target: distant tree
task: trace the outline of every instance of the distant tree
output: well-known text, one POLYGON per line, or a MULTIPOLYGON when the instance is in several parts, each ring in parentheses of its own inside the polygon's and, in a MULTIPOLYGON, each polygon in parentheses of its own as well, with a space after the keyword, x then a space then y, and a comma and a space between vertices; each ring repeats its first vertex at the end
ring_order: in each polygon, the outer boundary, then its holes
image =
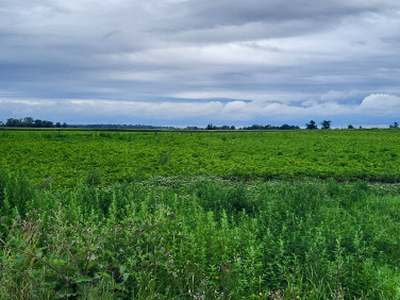
MULTIPOLYGON (((298 126, 286 124, 284 124, 279 127, 278 128, 278 129, 283 130, 296 130, 301 128, 298 126)), ((274 129, 273 127, 272 129, 274 129)))
POLYGON ((54 125, 52 121, 43 120, 42 123, 42 127, 46 127, 49 128, 54 127, 54 125))
POLYGON ((261 125, 255 124, 251 125, 253 126, 246 128, 249 130, 264 130, 265 128, 264 126, 260 124, 261 125))
POLYGON ((38 119, 37 118, 34 122, 34 127, 42 127, 42 120, 38 119))
POLYGON ((235 130, 236 129, 234 125, 233 124, 230 128, 231 130, 235 130))
POLYGON ((21 121, 19 119, 9 118, 8 120, 7 118, 6 125, 4 126, 11 127, 17 127, 21 125, 21 121))
POLYGON ((59 122, 58 121, 55 125, 56 128, 61 128, 61 123, 59 122))
POLYGON ((4 126, 4 122, 2 121, 0 121, 0 127, 4 126))
POLYGON ((318 129, 318 128, 314 120, 310 120, 310 122, 306 124, 306 129, 311 130, 318 129))
POLYGON ((277 126, 269 124, 264 126, 262 125, 253 124, 251 127, 244 127, 241 129, 246 130, 296 130, 300 129, 300 127, 295 125, 284 124, 280 126, 277 126))
POLYGON ((23 122, 21 122, 24 127, 32 127, 34 123, 34 119, 31 117, 26 117, 21 121, 23 122))
POLYGON ((354 129, 354 126, 350 124, 349 124, 347 128, 350 129, 354 129))
POLYGON ((390 128, 398 129, 399 127, 399 126, 398 122, 394 122, 393 124, 389 125, 389 129, 390 128))
POLYGON ((67 126, 67 123, 64 122, 61 126, 64 128, 68 127, 67 126))
POLYGON ((211 124, 208 124, 206 129, 209 130, 213 130, 217 129, 215 125, 214 127, 214 125, 210 123, 211 124))
POLYGON ((321 123, 322 127, 321 129, 330 129, 331 123, 331 121, 325 120, 324 119, 321 123))

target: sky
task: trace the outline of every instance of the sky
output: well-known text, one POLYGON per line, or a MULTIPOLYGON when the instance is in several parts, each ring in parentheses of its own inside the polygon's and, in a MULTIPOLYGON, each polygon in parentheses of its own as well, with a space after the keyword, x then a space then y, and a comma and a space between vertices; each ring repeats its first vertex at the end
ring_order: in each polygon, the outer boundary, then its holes
POLYGON ((400 120, 400 0, 230 0, 101 0, 0 0, 0 119, 31 117, 74 124, 106 123, 187 126, 225 125, 246 126, 254 124, 267 124, 280 125, 285 123, 303 126, 312 119, 318 123, 330 119, 333 127, 345 127, 349 124, 374 127, 386 126, 400 120))

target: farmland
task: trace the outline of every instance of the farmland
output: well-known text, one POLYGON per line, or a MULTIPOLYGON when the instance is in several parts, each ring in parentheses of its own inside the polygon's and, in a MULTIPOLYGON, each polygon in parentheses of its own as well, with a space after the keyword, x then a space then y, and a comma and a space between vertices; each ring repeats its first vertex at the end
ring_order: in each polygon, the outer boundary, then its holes
POLYGON ((399 171, 394 167, 400 165, 400 132, 395 130, 368 130, 364 131, 307 131, 285 132, 123 132, 89 131, 0 131, 0 164, 5 171, 21 171, 29 178, 39 182, 46 179, 60 185, 73 184, 89 172, 99 172, 105 183, 128 181, 133 178, 139 177, 148 178, 156 176, 197 175, 213 175, 226 178, 253 179, 257 178, 266 179, 333 178, 340 180, 352 180, 357 179, 373 181, 394 182, 400 181, 399 171))
POLYGON ((159 299, 393 299, 400 298, 400 255, 398 249, 400 242, 400 156, 400 130, 387 130, 259 132, 128 132, 48 130, 28 131, 0 130, 0 262, 0 298, 11 299, 31 298, 38 299, 76 298, 81 299, 159 299))

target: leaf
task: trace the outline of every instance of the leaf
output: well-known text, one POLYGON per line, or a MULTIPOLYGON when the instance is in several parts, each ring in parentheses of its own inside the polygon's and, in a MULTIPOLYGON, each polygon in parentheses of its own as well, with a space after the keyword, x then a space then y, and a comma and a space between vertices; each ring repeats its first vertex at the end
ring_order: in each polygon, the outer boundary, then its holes
POLYGON ((128 273, 124 273, 123 276, 123 282, 124 282, 129 278, 130 274, 128 273))
POLYGON ((126 266, 122 265, 121 266, 120 264, 119 269, 120 274, 124 273, 125 269, 126 271, 126 266))
POLYGON ((59 298, 63 298, 67 297, 67 298, 72 296, 76 296, 77 295, 76 292, 75 293, 71 287, 65 288, 67 287, 62 287, 64 288, 59 289, 56 293, 59 298))
POLYGON ((111 275, 107 274, 109 273, 103 272, 99 272, 99 274, 100 274, 105 278, 111 279, 112 278, 111 275))
POLYGON ((61 259, 53 259, 52 262, 53 266, 59 266, 65 263, 65 261, 61 259))
POLYGON ((74 279, 75 283, 88 282, 92 282, 94 279, 91 277, 83 275, 84 276, 80 276, 74 279))

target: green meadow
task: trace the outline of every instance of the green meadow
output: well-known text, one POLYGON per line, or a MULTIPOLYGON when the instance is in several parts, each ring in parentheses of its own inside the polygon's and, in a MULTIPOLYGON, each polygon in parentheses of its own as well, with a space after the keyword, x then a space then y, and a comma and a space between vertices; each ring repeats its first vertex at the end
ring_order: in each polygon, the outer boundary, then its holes
POLYGON ((400 130, 331 130, 254 132, 240 131, 218 132, 214 131, 194 132, 152 131, 1 130, 0 138, 0 299, 400 299, 400 291, 400 130))

